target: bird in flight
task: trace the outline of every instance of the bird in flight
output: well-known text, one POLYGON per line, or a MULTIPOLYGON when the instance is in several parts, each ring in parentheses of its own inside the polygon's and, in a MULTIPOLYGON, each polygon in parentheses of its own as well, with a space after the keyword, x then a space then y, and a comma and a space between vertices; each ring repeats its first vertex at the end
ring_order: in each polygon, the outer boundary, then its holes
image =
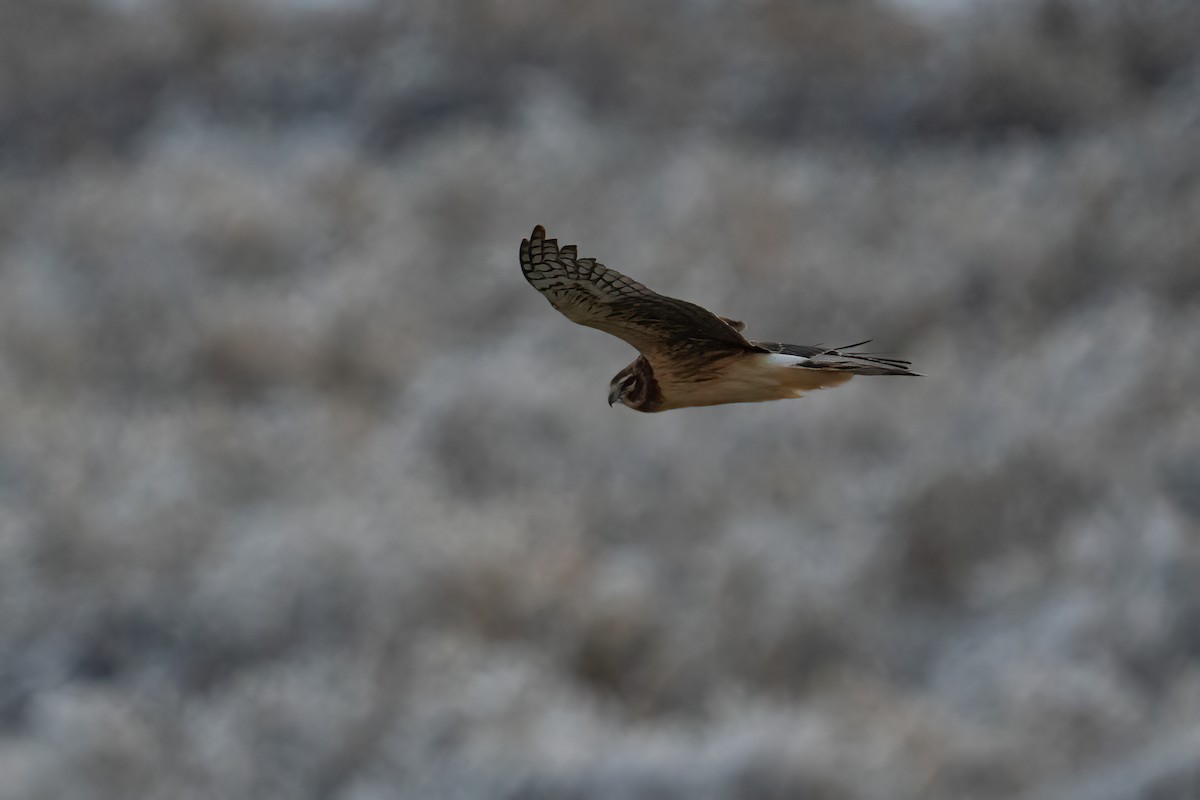
POLYGON ((910 370, 910 362, 850 350, 867 342, 836 348, 747 340, 742 334, 746 324, 716 315, 695 304, 658 294, 630 278, 589 258, 578 258, 576 245, 559 246, 556 239, 547 239, 545 229, 539 224, 520 245, 520 261, 524 277, 560 312, 571 321, 609 333, 631 344, 641 355, 612 379, 608 400, 644 413, 688 407, 794 398, 808 390, 838 386, 856 375, 918 375, 910 370))

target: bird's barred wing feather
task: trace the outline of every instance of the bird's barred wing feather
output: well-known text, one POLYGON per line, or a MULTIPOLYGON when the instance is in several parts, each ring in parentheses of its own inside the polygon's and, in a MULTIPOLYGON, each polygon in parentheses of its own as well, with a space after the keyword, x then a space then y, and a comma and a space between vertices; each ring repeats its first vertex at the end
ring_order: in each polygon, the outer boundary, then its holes
POLYGON ((556 239, 546 239, 544 227, 537 225, 528 239, 522 241, 520 252, 521 267, 528 282, 547 297, 552 306, 573 322, 607 332, 629 343, 650 360, 685 361, 695 358, 708 358, 720 351, 762 351, 742 336, 735 327, 700 306, 656 293, 638 282, 589 258, 578 258, 575 245, 559 247, 556 239))

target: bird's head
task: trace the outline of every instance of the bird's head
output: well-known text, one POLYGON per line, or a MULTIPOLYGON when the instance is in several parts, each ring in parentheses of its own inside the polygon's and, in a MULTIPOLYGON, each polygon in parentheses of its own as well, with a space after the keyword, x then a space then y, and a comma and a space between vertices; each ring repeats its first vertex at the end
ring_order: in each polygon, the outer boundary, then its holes
POLYGON ((615 375, 611 382, 608 397, 608 404, 612 407, 616 402, 625 405, 633 405, 633 399, 637 393, 638 377, 631 363, 615 375))
POLYGON ((611 381, 608 400, 610 406, 619 403, 636 411, 649 412, 660 410, 662 403, 662 395, 653 371, 645 357, 640 357, 619 372, 611 381))

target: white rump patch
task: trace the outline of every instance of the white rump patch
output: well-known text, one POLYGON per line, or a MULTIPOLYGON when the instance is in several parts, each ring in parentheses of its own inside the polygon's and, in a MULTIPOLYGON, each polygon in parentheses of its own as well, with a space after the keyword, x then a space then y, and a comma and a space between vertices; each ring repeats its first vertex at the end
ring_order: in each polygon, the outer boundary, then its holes
POLYGON ((808 366, 812 364, 811 359, 799 356, 773 353, 764 355, 767 363, 773 366, 785 367, 804 366, 808 366))

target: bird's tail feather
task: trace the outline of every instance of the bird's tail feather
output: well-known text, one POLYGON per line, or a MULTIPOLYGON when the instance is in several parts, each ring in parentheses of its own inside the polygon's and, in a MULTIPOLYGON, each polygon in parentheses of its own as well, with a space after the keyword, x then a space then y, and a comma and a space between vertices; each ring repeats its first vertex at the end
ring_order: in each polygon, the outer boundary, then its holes
POLYGON ((842 371, 862 375, 897 375, 920 376, 911 370, 911 362, 886 356, 881 354, 866 352, 849 352, 854 348, 868 344, 871 340, 864 341, 840 347, 826 349, 810 357, 811 364, 804 366, 810 369, 815 369, 842 371))

